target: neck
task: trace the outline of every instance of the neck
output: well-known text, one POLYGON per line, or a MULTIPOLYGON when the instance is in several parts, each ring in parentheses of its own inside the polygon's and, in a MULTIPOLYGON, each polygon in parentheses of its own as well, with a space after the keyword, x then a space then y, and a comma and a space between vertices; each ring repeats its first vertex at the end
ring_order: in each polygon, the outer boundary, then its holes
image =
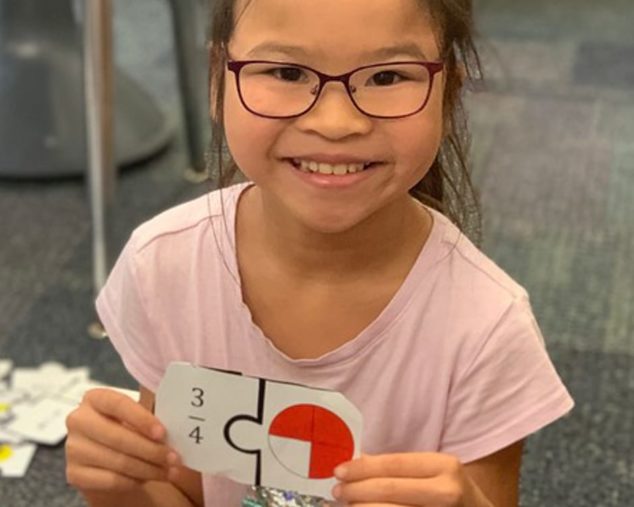
POLYGON ((411 263, 418 255, 431 229, 432 219, 428 212, 412 198, 407 196, 390 204, 351 229, 337 233, 324 233, 306 228, 291 217, 283 216, 263 198, 257 186, 244 192, 240 205, 241 229, 250 233, 241 235, 249 245, 262 255, 267 256, 278 270, 280 266, 287 274, 300 276, 304 280, 316 279, 345 281, 358 279, 359 275, 371 272, 384 272, 387 267, 402 263, 411 263))

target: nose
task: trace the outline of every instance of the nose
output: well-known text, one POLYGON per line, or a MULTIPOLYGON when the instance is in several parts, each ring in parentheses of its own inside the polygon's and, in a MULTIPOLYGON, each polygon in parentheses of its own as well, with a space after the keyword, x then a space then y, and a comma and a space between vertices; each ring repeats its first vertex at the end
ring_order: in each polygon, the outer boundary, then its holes
POLYGON ((360 135, 367 134, 372 128, 372 119, 357 109, 344 87, 344 83, 326 83, 312 109, 295 120, 297 127, 305 131, 311 131, 332 140, 342 139, 351 135, 360 135))

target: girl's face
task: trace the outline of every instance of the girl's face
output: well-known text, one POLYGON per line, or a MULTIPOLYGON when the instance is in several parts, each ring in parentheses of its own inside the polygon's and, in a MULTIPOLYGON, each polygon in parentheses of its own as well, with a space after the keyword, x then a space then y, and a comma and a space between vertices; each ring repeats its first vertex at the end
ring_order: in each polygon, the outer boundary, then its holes
MULTIPOLYGON (((276 219, 294 221, 314 231, 329 233, 348 231, 378 212, 403 208, 388 205, 409 199, 408 190, 424 177, 439 150, 442 134, 444 73, 436 75, 428 103, 422 111, 412 116, 398 119, 377 119, 366 116, 355 108, 341 83, 330 82, 324 88, 316 105, 305 115, 290 119, 268 119, 254 115, 244 108, 238 96, 234 73, 227 72, 225 77, 224 122, 228 146, 235 161, 244 174, 258 186, 267 209, 274 211, 276 219), (325 161, 330 156, 380 163, 354 175, 313 175, 302 172, 293 165, 291 159, 325 161)), ((251 0, 245 10, 243 0, 237 2, 238 21, 227 51, 233 60, 273 60, 306 65, 332 75, 343 74, 361 66, 394 61, 439 61, 440 55, 435 27, 430 15, 417 0, 251 0), (408 48, 388 56, 376 52, 403 45, 408 48), (267 43, 295 47, 293 51, 266 48, 267 43)))

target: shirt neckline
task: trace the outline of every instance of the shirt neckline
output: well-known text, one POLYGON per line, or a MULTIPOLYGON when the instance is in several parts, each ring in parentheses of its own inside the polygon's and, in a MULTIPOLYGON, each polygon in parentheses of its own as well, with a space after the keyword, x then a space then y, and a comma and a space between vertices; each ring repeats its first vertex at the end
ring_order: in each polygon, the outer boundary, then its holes
MULTIPOLYGON (((404 311, 416 290, 420 290, 420 285, 430 268, 442 258, 440 244, 446 235, 448 219, 440 212, 422 204, 430 213, 433 219, 432 227, 427 239, 405 279, 392 298, 376 318, 371 322, 356 336, 341 346, 317 358, 305 359, 293 359, 277 348, 273 342, 253 320, 252 312, 243 300, 240 274, 238 267, 236 245, 237 207, 242 194, 254 184, 250 182, 236 184, 230 188, 232 192, 229 199, 222 199, 223 214, 229 227, 221 227, 230 251, 223 253, 230 273, 237 283, 233 284, 235 298, 245 325, 252 338, 262 345, 272 359, 287 365, 305 368, 332 366, 354 359, 363 351, 379 340, 389 328, 393 326, 404 311)), ((220 191, 225 193, 228 188, 220 191)))

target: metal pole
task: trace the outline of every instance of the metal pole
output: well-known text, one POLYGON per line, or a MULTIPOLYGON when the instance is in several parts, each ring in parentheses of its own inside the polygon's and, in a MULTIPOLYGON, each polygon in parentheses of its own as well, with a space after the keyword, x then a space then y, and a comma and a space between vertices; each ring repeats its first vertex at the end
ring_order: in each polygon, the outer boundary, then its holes
POLYGON ((203 116, 206 112, 206 101, 202 101, 202 91, 207 87, 204 83, 201 70, 204 66, 198 49, 197 38, 199 22, 197 15, 197 4, 192 0, 170 0, 169 3, 171 7, 178 69, 178 80, 185 113, 185 124, 190 162, 190 169, 199 173, 205 173, 205 147, 202 137, 204 131, 203 116))
POLYGON ((113 83, 112 0, 85 0, 84 23, 84 67, 87 137, 89 197, 93 228, 92 234, 93 246, 93 281, 96 294, 105 283, 110 267, 109 251, 111 221, 116 175, 116 170, 114 162, 113 83))

